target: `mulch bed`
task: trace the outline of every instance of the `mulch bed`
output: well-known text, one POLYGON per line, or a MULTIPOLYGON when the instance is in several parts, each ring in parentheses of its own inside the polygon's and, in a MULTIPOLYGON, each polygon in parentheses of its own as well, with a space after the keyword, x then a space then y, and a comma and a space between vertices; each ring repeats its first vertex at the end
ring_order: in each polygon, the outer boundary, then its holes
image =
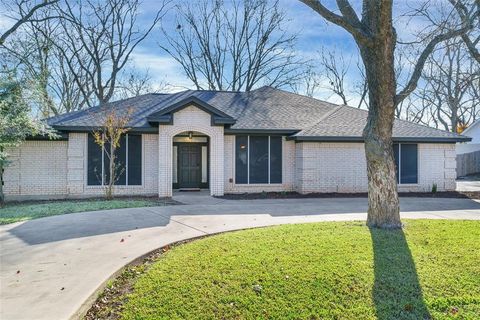
POLYGON ((157 262, 161 258, 163 254, 175 247, 198 239, 204 238, 206 236, 201 236, 196 238, 180 241, 155 250, 125 266, 120 272, 120 275, 116 276, 101 292, 93 304, 84 316, 83 320, 95 320, 99 319, 108 320, 115 320, 120 319, 123 307, 128 300, 128 294, 132 292, 135 284, 140 276, 147 272, 153 263, 157 262))
MULTIPOLYGON (((262 193, 252 193, 230 194, 225 194, 227 195, 216 197, 218 198, 230 200, 244 200, 267 199, 291 199, 314 198, 367 198, 367 193, 318 193, 300 194, 296 192, 264 192, 262 193)), ((465 192, 449 191, 447 192, 438 192, 434 193, 428 192, 409 192, 399 193, 399 197, 414 197, 437 198, 459 198, 480 199, 480 192, 465 192)))

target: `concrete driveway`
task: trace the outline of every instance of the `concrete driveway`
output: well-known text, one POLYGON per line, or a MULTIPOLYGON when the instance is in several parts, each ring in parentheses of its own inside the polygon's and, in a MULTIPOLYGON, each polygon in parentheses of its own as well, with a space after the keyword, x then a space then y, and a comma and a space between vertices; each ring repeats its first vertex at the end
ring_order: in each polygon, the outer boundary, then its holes
MULTIPOLYGON (((50 320, 76 318, 84 302, 92 298, 97 289, 113 274, 130 261, 150 251, 170 243, 189 238, 230 230, 270 225, 324 221, 361 220, 366 218, 367 199, 361 198, 310 199, 234 201, 184 195, 183 201, 192 204, 175 206, 112 210, 70 214, 39 219, 0 227, 0 294, 0 318, 4 320, 13 319, 46 319, 50 320)), ((401 198, 402 218, 457 219, 480 219, 480 202, 466 199, 401 198)))
POLYGON ((462 177, 456 180, 456 184, 457 186, 456 190, 459 191, 477 192, 480 191, 480 173, 478 174, 471 175, 463 177, 462 177))

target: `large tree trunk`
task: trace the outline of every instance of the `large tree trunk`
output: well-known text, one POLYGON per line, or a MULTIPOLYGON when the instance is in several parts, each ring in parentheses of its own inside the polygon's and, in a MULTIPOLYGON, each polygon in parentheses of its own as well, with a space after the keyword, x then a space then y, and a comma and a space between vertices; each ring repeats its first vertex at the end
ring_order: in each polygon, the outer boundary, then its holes
POLYGON ((392 133, 395 109, 395 101, 396 87, 394 67, 394 56, 395 38, 392 27, 390 36, 388 30, 382 30, 380 35, 374 39, 375 45, 371 46, 359 45, 367 76, 369 92, 369 110, 367 123, 364 129, 365 149, 367 161, 368 189, 368 206, 367 226, 383 228, 401 228, 395 166, 392 144, 392 133))

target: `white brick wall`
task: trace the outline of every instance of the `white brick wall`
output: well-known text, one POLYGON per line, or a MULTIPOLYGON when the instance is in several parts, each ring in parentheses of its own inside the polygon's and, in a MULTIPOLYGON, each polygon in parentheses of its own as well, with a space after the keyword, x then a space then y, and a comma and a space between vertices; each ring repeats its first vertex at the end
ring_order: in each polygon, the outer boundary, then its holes
MULTIPOLYGON (((93 196, 102 196, 104 192, 103 186, 87 186, 87 133, 69 133, 69 141, 27 141, 19 147, 8 151, 11 164, 5 171, 5 192, 7 200, 35 198, 77 198, 93 196)), ((142 186, 115 186, 115 195, 158 195, 158 134, 142 134, 142 159, 142 186)))
POLYGON ((283 137, 282 152, 282 184, 235 184, 235 136, 231 135, 225 135, 225 193, 265 192, 293 191, 295 183, 295 141, 287 141, 283 137))
POLYGON ((296 143, 296 185, 297 191, 301 193, 324 192, 367 192, 366 162, 363 144, 355 143, 320 143, 308 142, 308 143, 296 143))
MULTIPOLYGON (((172 196, 172 148, 174 136, 185 131, 196 131, 210 136, 210 191, 212 195, 222 195, 226 193, 282 191, 290 191, 295 190, 301 193, 320 192, 367 192, 366 162, 363 143, 298 143, 283 140, 283 184, 237 185, 233 182, 235 178, 234 135, 224 136, 223 126, 212 126, 209 114, 195 107, 191 106, 174 114, 174 125, 159 125, 160 137, 156 134, 142 134, 142 186, 116 186, 115 195, 149 195, 172 196)), ((17 148, 8 150, 11 162, 4 172, 6 200, 43 197, 50 198, 102 196, 104 189, 100 186, 87 186, 87 133, 70 133, 68 141, 28 141, 17 148)), ((430 191, 433 183, 437 183, 438 191, 455 190, 455 144, 418 144, 418 184, 399 185, 399 191, 430 191)))
POLYGON ((211 126, 211 115, 194 106, 189 106, 173 114, 173 125, 159 125, 159 150, 160 150, 158 166, 159 170, 158 176, 159 186, 159 197, 168 197, 172 196, 172 168, 173 158, 172 154, 173 144, 173 137, 183 132, 194 131, 207 135, 209 138, 210 157, 209 162, 210 169, 209 184, 211 194, 220 196, 224 194, 224 130, 223 126, 211 126))
POLYGON ((58 195, 64 195, 67 191, 67 141, 26 141, 18 148, 7 150, 11 162, 5 170, 4 179, 4 190, 7 200, 21 199, 23 195, 56 197, 58 195))
MULTIPOLYGON (((296 144, 296 190, 301 193, 324 192, 367 192, 367 184, 366 163, 364 145, 360 143, 319 143, 310 142, 296 144)), ((399 192, 426 192, 431 191, 432 184, 437 183, 438 191, 455 190, 455 144, 418 144, 418 184, 399 185, 399 192)))
MULTIPOLYGON (((456 159, 455 144, 418 144, 419 160, 419 185, 410 187, 408 191, 431 191, 432 184, 436 182, 439 191, 444 191, 455 190, 456 186, 455 180, 456 176, 456 159)), ((401 187, 398 190, 403 191, 401 187)))
MULTIPOLYGON (((158 185, 156 177, 158 177, 158 134, 142 134, 142 185, 122 186, 115 186, 114 193, 116 195, 158 195, 158 185)), ((87 133, 81 133, 79 134, 70 134, 69 141, 69 146, 71 145, 79 148, 83 147, 78 153, 83 152, 82 160, 83 164, 82 168, 78 174, 75 174, 75 177, 81 177, 82 181, 83 191, 80 191, 80 188, 72 188, 72 185, 79 187, 80 184, 75 181, 69 181, 70 192, 70 196, 100 196, 104 194, 104 188, 101 186, 87 186, 87 133), (78 190, 81 192, 74 192, 78 190)), ((72 161, 69 158, 69 163, 72 161)))

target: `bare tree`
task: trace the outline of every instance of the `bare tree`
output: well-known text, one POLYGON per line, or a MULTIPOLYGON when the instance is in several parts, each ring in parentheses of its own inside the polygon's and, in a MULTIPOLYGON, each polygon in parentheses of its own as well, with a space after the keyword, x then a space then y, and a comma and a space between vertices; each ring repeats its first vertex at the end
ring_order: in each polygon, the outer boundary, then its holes
POLYGON ((480 90, 478 86, 478 80, 480 77, 480 65, 472 57, 460 38, 446 41, 443 46, 439 48, 427 59, 426 66, 422 75, 424 84, 416 95, 420 99, 426 102, 422 107, 431 108, 432 120, 435 126, 448 131, 456 132, 461 125, 468 124, 475 120, 477 112, 480 108, 480 101, 477 97, 480 90))
POLYGON ((149 71, 147 70, 144 72, 132 68, 132 69, 125 73, 120 79, 117 88, 118 88, 117 93, 118 97, 122 99, 133 97, 149 93, 155 93, 160 92, 166 89, 168 85, 163 81, 156 81, 154 85, 153 79, 149 71))
POLYGON ((348 105, 349 99, 345 96, 347 95, 346 91, 345 76, 347 75, 351 60, 346 61, 343 55, 343 53, 339 53, 334 50, 327 50, 323 48, 320 53, 320 57, 321 73, 326 79, 330 90, 341 99, 344 105, 348 105))
POLYGON ((140 24, 138 20, 140 0, 90 0, 74 3, 68 1, 64 4, 57 5, 56 9, 61 18, 59 22, 62 29, 63 38, 55 43, 71 73, 85 100, 91 105, 90 93, 94 94, 94 102, 102 105, 109 101, 114 95, 120 73, 127 63, 133 50, 142 42, 159 22, 164 14, 165 2, 160 4, 153 20, 143 29, 139 28, 140 24), (86 82, 82 82, 83 76, 87 78, 86 82))
MULTIPOLYGON (((479 49, 480 39, 480 18, 477 13, 477 18, 478 19, 474 20, 475 27, 461 35, 462 39, 464 43, 468 49, 472 57, 480 64, 480 53, 479 49)), ((473 16, 475 13, 480 11, 480 1, 474 1, 473 5, 469 5, 467 0, 458 0, 455 7, 459 15, 463 16, 465 19, 469 16, 473 16)))
MULTIPOLYGON (((11 67, 16 70, 19 78, 31 83, 30 87, 33 94, 29 100, 33 110, 38 110, 40 115, 46 117, 81 109, 87 104, 78 87, 73 74, 65 62, 65 59, 54 44, 60 37, 58 25, 53 19, 39 21, 31 21, 25 24, 21 32, 11 37, 10 41, 3 46, 4 51, 11 57, 11 67)), ((85 84, 87 80, 81 69, 76 66, 76 74, 84 88, 89 86, 85 84)), ((45 13, 39 11, 36 16, 42 17, 45 13)))
POLYGON ((296 42, 296 36, 285 30, 287 21, 285 14, 279 7, 278 0, 272 2, 264 0, 252 0, 234 1, 227 7, 223 0, 201 0, 195 3, 187 2, 176 6, 176 35, 172 35, 169 31, 164 30, 164 35, 170 45, 159 45, 181 65, 186 75, 198 89, 249 91, 260 85, 268 85, 277 87, 290 86, 301 78, 303 71, 304 62, 296 57, 293 48, 296 42))
POLYGON ((320 75, 313 68, 307 68, 302 77, 300 81, 297 81, 291 84, 291 88, 293 92, 305 95, 309 97, 313 97, 316 96, 321 86, 321 82, 322 80, 320 75))
POLYGON ((359 108, 366 103, 366 97, 368 90, 367 84, 362 66, 357 62, 357 70, 360 77, 360 81, 356 81, 355 84, 351 84, 347 83, 349 76, 351 62, 353 58, 353 54, 349 58, 345 58, 343 52, 335 49, 331 50, 323 48, 319 53, 320 58, 319 59, 320 69, 319 73, 322 77, 324 81, 319 81, 319 85, 323 85, 325 89, 329 90, 335 95, 339 97, 344 105, 349 105, 352 100, 357 100, 356 105, 359 108))
POLYGON ((118 180, 124 169, 117 163, 117 151, 120 146, 121 137, 126 134, 129 130, 127 126, 131 119, 132 110, 128 110, 126 114, 118 114, 114 108, 109 109, 96 115, 102 117, 102 125, 101 129, 93 131, 93 136, 95 141, 101 148, 108 160, 108 181, 106 181, 105 174, 101 180, 105 188, 105 197, 108 199, 113 199, 114 195, 114 190, 115 184, 118 180))
MULTIPOLYGON (((393 0, 375 1, 363 1, 362 14, 360 18, 347 0, 337 0, 339 14, 329 9, 318 0, 301 0, 326 20, 343 28, 352 35, 360 51, 368 84, 369 108, 367 123, 363 132, 367 164, 368 186, 368 209, 367 224, 372 227, 391 228, 401 228, 401 222, 399 212, 399 205, 392 144, 392 132, 396 106, 410 94, 416 87, 427 58, 439 43, 448 39, 460 36, 470 30, 473 26, 473 20, 478 14, 469 15, 467 11, 458 17, 456 21, 435 30, 430 39, 418 58, 406 86, 398 94, 397 90, 394 64, 395 60, 396 32, 393 23, 392 15, 393 11, 393 0)), ((454 7, 455 2, 451 0, 454 7)))
POLYGON ((9 36, 11 35, 17 30, 24 24, 28 22, 35 21, 43 21, 52 18, 52 16, 48 15, 41 18, 36 18, 35 14, 42 9, 49 7, 58 2, 60 0, 44 0, 40 1, 24 0, 16 0, 11 2, 6 0, 2 0, 2 4, 10 11, 8 12, 17 13, 17 16, 9 16, 9 18, 15 21, 13 25, 1 34, 0 35, 0 45, 3 45, 9 36))

